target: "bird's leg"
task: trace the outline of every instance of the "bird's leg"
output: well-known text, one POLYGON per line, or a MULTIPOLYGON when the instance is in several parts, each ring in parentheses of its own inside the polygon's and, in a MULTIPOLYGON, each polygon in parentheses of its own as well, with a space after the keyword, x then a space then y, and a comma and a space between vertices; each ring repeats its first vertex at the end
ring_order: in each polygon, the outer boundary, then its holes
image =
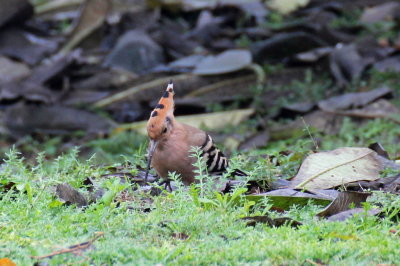
POLYGON ((151 163, 151 158, 148 158, 147 167, 146 169, 144 181, 147 182, 149 172, 151 163))
POLYGON ((172 191, 171 183, 171 179, 165 179, 160 182, 160 186, 163 185, 164 185, 164 189, 168 191, 168 187, 170 192, 171 191, 172 191))

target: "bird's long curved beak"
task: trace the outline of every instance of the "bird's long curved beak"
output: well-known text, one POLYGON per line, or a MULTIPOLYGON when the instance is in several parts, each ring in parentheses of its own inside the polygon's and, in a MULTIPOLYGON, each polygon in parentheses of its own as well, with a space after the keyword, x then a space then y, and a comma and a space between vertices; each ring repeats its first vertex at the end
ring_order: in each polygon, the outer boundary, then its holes
POLYGON ((149 171, 151 166, 151 162, 152 160, 153 154, 157 146, 158 142, 158 141, 151 139, 150 140, 150 146, 148 150, 147 167, 145 175, 145 181, 147 181, 149 171))

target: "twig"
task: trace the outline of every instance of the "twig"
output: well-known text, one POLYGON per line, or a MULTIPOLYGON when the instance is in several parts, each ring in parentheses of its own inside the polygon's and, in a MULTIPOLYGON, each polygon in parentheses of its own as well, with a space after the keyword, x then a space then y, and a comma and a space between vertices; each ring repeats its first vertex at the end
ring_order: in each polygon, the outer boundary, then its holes
POLYGON ((316 150, 319 150, 319 147, 317 142, 316 142, 309 129, 309 127, 305 120, 304 120, 303 116, 301 116, 302 122, 303 122, 308 133, 313 143, 316 150))
POLYGON ((93 243, 95 241, 99 238, 103 236, 105 234, 102 232, 96 232, 96 234, 91 240, 81 243, 71 246, 67 248, 58 250, 51 253, 47 255, 41 256, 30 256, 34 259, 40 260, 46 258, 53 257, 53 256, 62 254, 67 253, 76 253, 76 252, 84 250, 90 247, 93 243))

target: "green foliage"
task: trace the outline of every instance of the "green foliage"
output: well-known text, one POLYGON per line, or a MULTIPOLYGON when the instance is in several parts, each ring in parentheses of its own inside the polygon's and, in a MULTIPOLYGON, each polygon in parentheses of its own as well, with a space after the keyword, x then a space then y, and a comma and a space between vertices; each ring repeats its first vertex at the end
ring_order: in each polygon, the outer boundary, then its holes
MULTIPOLYGON (((101 175, 109 172, 108 167, 93 167, 93 158, 86 161, 78 160, 78 150, 74 149, 51 162, 45 160, 45 154, 39 154, 36 164, 29 164, 14 149, 9 152, 0 172, 1 181, 0 194, 0 248, 2 256, 9 257, 21 265, 34 264, 32 257, 52 253, 56 247, 64 247, 86 241, 99 231, 104 232, 105 236, 94 243, 95 248, 85 251, 86 258, 69 254, 57 255, 48 260, 49 264, 82 263, 82 259, 89 258, 85 263, 100 264, 230 264, 255 262, 274 264, 288 263, 295 264, 318 259, 328 264, 377 263, 400 263, 397 254, 399 247, 398 241, 388 233, 391 228, 397 228, 398 202, 396 198, 387 200, 390 204, 386 211, 389 219, 381 220, 361 215, 352 218, 349 222, 333 223, 315 220, 314 215, 321 209, 311 202, 304 208, 294 207, 284 215, 271 210, 272 205, 266 199, 255 203, 244 196, 246 189, 239 186, 226 195, 214 192, 209 181, 214 179, 207 174, 198 150, 193 154, 197 158, 198 178, 203 181, 186 188, 179 180, 179 176, 170 172, 170 178, 174 180, 178 187, 176 191, 155 197, 134 192, 131 187, 120 183, 118 179, 99 179, 101 175), (94 203, 83 209, 65 205, 56 198, 52 189, 56 184, 67 182, 83 192, 81 186, 84 178, 94 176, 106 193, 98 203, 94 203), (305 224, 296 230, 290 227, 270 228, 264 225, 248 228, 239 218, 250 215, 268 215, 273 218, 288 216, 305 224), (152 201, 152 211, 148 213, 141 212, 142 197, 152 201), (121 193, 130 195, 132 199, 126 202, 120 200, 121 193), (4 184, 15 182, 15 189, 6 190, 4 184), (186 240, 178 239, 178 235, 188 235, 186 240), (120 204, 117 208, 116 199, 120 204)), ((306 153, 306 148, 301 154, 283 155, 276 150, 274 159, 257 159, 254 170, 248 169, 252 179, 258 176, 273 177, 278 173, 287 173, 296 167, 289 162, 299 162, 306 153), (281 166, 275 166, 279 160, 281 166)), ((234 157, 234 166, 240 166, 247 158, 234 157)), ((141 164, 141 158, 133 156, 130 165, 141 164)))

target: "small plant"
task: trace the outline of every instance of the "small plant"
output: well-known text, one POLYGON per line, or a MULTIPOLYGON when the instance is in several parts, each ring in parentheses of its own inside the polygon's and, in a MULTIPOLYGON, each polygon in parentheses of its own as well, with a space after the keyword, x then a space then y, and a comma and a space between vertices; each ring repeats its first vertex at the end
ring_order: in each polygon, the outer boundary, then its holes
POLYGON ((102 203, 106 206, 111 206, 116 196, 122 191, 129 188, 130 186, 128 182, 122 183, 120 178, 114 178, 116 179, 111 179, 107 180, 103 183, 103 187, 107 189, 107 191, 102 197, 100 202, 102 203))

